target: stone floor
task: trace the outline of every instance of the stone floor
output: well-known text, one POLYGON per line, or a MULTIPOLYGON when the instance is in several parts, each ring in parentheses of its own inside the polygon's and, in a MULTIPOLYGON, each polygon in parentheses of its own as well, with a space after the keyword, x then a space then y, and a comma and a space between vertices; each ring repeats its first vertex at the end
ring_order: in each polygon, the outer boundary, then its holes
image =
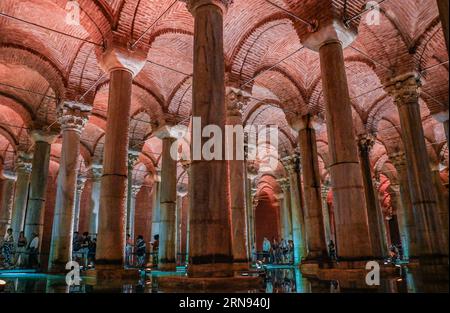
MULTIPOLYGON (((246 293, 412 293, 419 292, 422 288, 413 274, 409 272, 406 268, 397 275, 390 277, 382 277, 380 286, 368 287, 364 281, 345 280, 335 281, 322 281, 303 277, 300 271, 295 268, 269 268, 263 273, 264 283, 259 289, 247 290, 235 290, 235 292, 246 293)), ((183 290, 161 290, 158 286, 158 277, 170 275, 186 275, 183 271, 175 273, 164 273, 158 272, 146 273, 142 272, 140 281, 98 285, 89 278, 83 278, 80 286, 67 287, 65 280, 65 276, 30 273, 18 273, 0 274, 0 280, 6 282, 3 292, 8 293, 108 293, 150 293, 183 292, 183 290)), ((443 292, 448 292, 448 285, 441 287, 443 292)))

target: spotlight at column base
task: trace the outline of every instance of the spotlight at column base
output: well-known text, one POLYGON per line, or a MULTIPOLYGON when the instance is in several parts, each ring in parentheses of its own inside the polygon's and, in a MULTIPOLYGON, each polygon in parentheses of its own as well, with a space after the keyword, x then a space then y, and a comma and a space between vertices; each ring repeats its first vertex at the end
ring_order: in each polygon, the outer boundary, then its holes
POLYGON ((181 277, 157 277, 158 288, 170 292, 171 290, 179 292, 182 291, 190 292, 194 291, 199 292, 230 292, 254 290, 264 289, 263 279, 261 277, 241 276, 236 276, 234 277, 221 277, 203 278, 181 277))

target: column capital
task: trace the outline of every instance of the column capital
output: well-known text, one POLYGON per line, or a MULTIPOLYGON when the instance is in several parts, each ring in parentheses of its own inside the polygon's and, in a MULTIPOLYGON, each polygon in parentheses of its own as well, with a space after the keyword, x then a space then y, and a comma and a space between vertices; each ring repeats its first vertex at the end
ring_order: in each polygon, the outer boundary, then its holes
POLYGON ((226 90, 226 97, 227 115, 230 117, 242 117, 242 112, 244 108, 248 105, 249 97, 249 95, 245 92, 239 89, 231 87, 227 87, 226 90))
POLYGON ((145 65, 147 57, 147 51, 141 44, 134 46, 131 44, 128 37, 113 31, 107 35, 105 42, 106 46, 104 50, 97 49, 97 56, 100 66, 105 72, 110 73, 116 70, 124 70, 130 72, 135 78, 145 65))
POLYGON ((365 133, 367 134, 362 134, 358 136, 358 146, 360 151, 369 153, 372 149, 375 144, 376 140, 376 136, 375 134, 365 133))
POLYGON ((81 134, 89 118, 92 107, 84 104, 71 101, 65 101, 58 109, 58 122, 61 126, 61 131, 74 131, 81 134))
POLYGON ((36 129, 35 130, 31 130, 30 135, 31 139, 33 143, 41 142, 45 142, 49 144, 49 145, 53 144, 56 140, 58 138, 59 134, 55 133, 56 132, 51 131, 36 129))
POLYGON ((17 157, 16 162, 15 168, 16 172, 21 172, 25 173, 30 174, 32 170, 32 155, 24 152, 19 152, 17 157))
POLYGON ((304 115, 292 117, 288 121, 291 127, 298 132, 307 129, 313 129, 317 131, 319 131, 323 126, 324 121, 323 118, 317 115, 305 114, 307 115, 304 115))
POLYGON ((90 166, 91 175, 92 173, 92 178, 94 181, 98 181, 102 176, 103 170, 103 166, 98 164, 97 164, 90 166))
POLYGON ((128 167, 131 171, 139 160, 140 152, 138 151, 129 151, 128 154, 128 167))
POLYGON ((284 166, 286 170, 289 174, 292 174, 297 172, 300 171, 301 167, 301 160, 300 155, 296 154, 289 156, 282 159, 281 158, 281 162, 284 166))
POLYGON ((281 179, 277 179, 277 181, 279 184, 281 188, 284 192, 288 191, 290 187, 289 179, 287 178, 279 178, 281 179))
POLYGON ((421 81, 417 73, 409 73, 396 77, 392 79, 387 83, 385 88, 386 92, 392 96, 395 103, 397 107, 410 104, 417 104, 420 96, 421 81))
POLYGON ((394 167, 398 169, 398 168, 406 166, 406 156, 405 152, 401 151, 393 153, 392 153, 388 156, 394 167))
POLYGON ((85 186, 86 180, 87 180, 85 176, 78 176, 77 181, 76 189, 77 193, 81 193, 83 190, 85 186))
POLYGON ((195 16, 195 13, 198 8, 202 6, 209 5, 213 5, 219 7, 222 11, 224 15, 227 12, 228 8, 231 4, 233 4, 234 0, 179 0, 186 3, 187 4, 187 8, 191 14, 195 16))
POLYGON ((175 139, 179 138, 180 133, 180 129, 178 127, 167 124, 163 126, 161 126, 153 131, 153 135, 162 140, 165 139, 175 139))
POLYGON ((309 48, 311 50, 318 52, 322 46, 332 43, 339 43, 344 48, 352 44, 356 38, 357 34, 357 29, 353 28, 346 27, 342 21, 333 19, 326 22, 326 24, 318 25, 317 21, 315 26, 317 29, 313 31, 310 31, 302 41, 305 47, 309 48))
POLYGON ((254 179, 258 176, 259 170, 259 164, 255 161, 247 161, 247 172, 248 178, 253 180, 254 179))
POLYGON ((134 184, 133 186, 132 184, 131 191, 131 196, 134 198, 136 198, 138 193, 139 193, 142 187, 142 185, 134 184))

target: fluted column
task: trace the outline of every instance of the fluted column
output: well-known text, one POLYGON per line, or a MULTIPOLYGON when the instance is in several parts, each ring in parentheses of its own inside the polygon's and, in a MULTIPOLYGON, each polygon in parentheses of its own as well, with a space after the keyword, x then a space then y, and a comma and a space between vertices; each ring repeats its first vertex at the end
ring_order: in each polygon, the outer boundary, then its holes
POLYGON ((118 275, 135 274, 124 270, 125 238, 126 205, 128 174, 128 156, 130 115, 133 77, 137 75, 144 66, 147 53, 136 46, 132 53, 126 45, 127 39, 113 33, 104 52, 98 55, 99 63, 105 72, 108 72, 110 77, 107 118, 103 160, 103 173, 101 181, 100 207, 96 257, 96 272, 97 278, 106 279, 118 275))
POLYGON ((319 168, 316 139, 316 132, 315 128, 319 125, 313 116, 307 115, 298 119, 293 126, 299 133, 299 144, 302 163, 303 188, 304 192, 304 213, 306 240, 308 254, 305 256, 307 261, 319 262, 327 257, 327 246, 324 229, 324 224, 321 199, 321 182, 319 168))
POLYGON ((441 178, 439 169, 438 167, 433 169, 432 174, 433 179, 433 183, 435 187, 437 196, 439 211, 439 218, 441 222, 443 237, 444 235, 444 249, 448 254, 449 238, 449 193, 448 189, 444 187, 441 178))
POLYGON ((326 237, 327 247, 330 240, 335 240, 332 238, 331 227, 331 221, 329 212, 328 199, 329 190, 330 190, 329 186, 323 184, 321 188, 322 213, 323 215, 324 225, 325 239, 326 237))
POLYGON ((377 204, 378 199, 377 198, 374 191, 374 187, 372 183, 372 173, 370 159, 370 153, 375 143, 375 137, 370 134, 365 134, 358 137, 358 146, 361 168, 363 179, 367 212, 371 244, 374 257, 380 259, 383 257, 382 235, 381 222, 382 224, 381 216, 381 212, 379 212, 377 204))
POLYGON ((80 144, 80 140, 81 134, 88 119, 88 115, 92 108, 79 103, 65 102, 60 106, 58 121, 61 126, 62 138, 62 145, 59 171, 57 181, 57 190, 52 232, 49 260, 49 271, 65 271, 65 266, 72 258, 72 246, 73 232, 78 219, 76 215, 76 206, 77 180, 79 168, 80 144))
POLYGON ((126 234, 130 234, 131 238, 135 238, 134 233, 134 225, 135 213, 134 208, 132 204, 133 198, 132 196, 134 184, 133 183, 133 171, 134 167, 139 159, 140 151, 130 151, 128 154, 128 171, 127 194, 127 201, 126 224, 126 234))
POLYGON ((81 198, 85 185, 86 181, 86 177, 80 176, 78 176, 77 180, 76 189, 75 200, 74 221, 74 228, 73 226, 74 231, 76 231, 83 232, 87 230, 83 229, 79 230, 80 218, 81 198))
POLYGON ((393 164, 397 171, 399 191, 400 195, 398 205, 398 219, 401 233, 403 250, 404 250, 404 255, 406 259, 417 259, 419 255, 418 237, 416 225, 414 217, 413 205, 411 200, 411 196, 406 165, 406 157, 404 152, 397 152, 389 155, 389 159, 393 164))
POLYGON ((437 262, 440 256, 448 255, 445 250, 441 224, 438 214, 438 209, 436 193, 433 183, 422 123, 419 102, 419 93, 420 83, 414 74, 407 74, 391 81, 385 89, 391 94, 398 109, 402 131, 402 137, 406 153, 407 169, 415 222, 417 229, 419 249, 418 250, 420 263, 425 264, 437 262))
POLYGON ((88 215, 89 223, 88 221, 90 235, 96 235, 98 232, 98 221, 100 202, 101 181, 102 173, 102 166, 98 164, 94 164, 90 169, 91 173, 91 178, 92 182, 90 198, 89 205, 89 211, 88 215))
POLYGON ((40 247, 42 241, 45 206, 46 195, 50 157, 50 153, 51 145, 57 137, 58 134, 37 130, 31 132, 31 138, 34 143, 34 148, 32 166, 32 170, 30 178, 30 188, 26 213, 25 224, 25 235, 27 239, 33 238, 32 234, 34 233, 38 235, 40 239, 40 247))
POLYGON ((30 177, 32 167, 31 162, 32 156, 28 155, 24 153, 20 153, 16 162, 16 168, 17 178, 15 191, 14 198, 14 202, 12 214, 12 218, 11 227, 13 229, 13 233, 14 241, 18 239, 20 232, 24 230, 24 226, 25 218, 26 208, 28 197, 30 177))
POLYGON ((284 239, 288 240, 292 240, 292 222, 291 199, 291 195, 290 190, 289 179, 283 178, 278 180, 278 181, 283 192, 281 207, 281 217, 282 231, 281 233, 284 239))
POLYGON ((342 43, 334 37, 321 43, 319 50, 325 106, 327 129, 328 133, 330 161, 329 168, 333 190, 335 211, 337 250, 341 260, 353 260, 370 259, 372 255, 372 249, 370 241, 369 230, 363 182, 359 163, 356 143, 354 139, 354 131, 351 106, 345 69, 342 43))
POLYGON ((0 176, 1 199, 0 216, 0 238, 4 237, 7 231, 11 226, 12 212, 14 196, 15 187, 15 183, 17 178, 15 174, 9 173, 4 172, 0 174, 6 177, 3 178, 0 176))
POLYGON ((256 192, 253 188, 253 183, 256 178, 258 174, 258 167, 255 161, 248 160, 248 154, 246 157, 246 175, 247 179, 246 181, 247 195, 248 201, 246 202, 247 206, 247 220, 248 238, 249 254, 250 258, 253 258, 252 252, 254 245, 257 252, 255 233, 255 210, 256 206, 254 204, 254 196, 256 192))
POLYGON ((284 159, 282 161, 289 175, 289 179, 291 199, 292 228, 294 247, 294 264, 300 264, 303 258, 307 256, 306 238, 302 202, 300 174, 300 161, 299 156, 295 155, 284 159))
POLYGON ((152 189, 152 237, 151 239, 152 241, 155 235, 159 235, 160 229, 160 194, 161 174, 159 170, 155 175, 155 178, 154 183, 152 189))
MULTIPOLYGON (((190 244, 190 256, 191 262, 188 271, 190 277, 233 277, 232 265, 233 261, 229 195, 229 185, 225 183, 228 179, 228 168, 224 153, 221 160, 207 160, 202 156, 197 156, 201 151, 192 150, 194 157, 191 167, 191 187, 190 244)), ((193 130, 202 132, 204 125, 214 125, 220 128, 223 135, 226 121, 225 100, 225 75, 223 29, 223 16, 232 0, 188 0, 188 8, 195 18, 194 35, 194 54, 193 97, 192 114, 194 118, 201 118, 201 126, 193 130)), ((200 148, 207 142, 206 138, 198 138, 200 148)))
POLYGON ((131 188, 130 199, 130 206, 129 213, 130 215, 128 227, 128 233, 130 234, 131 238, 136 238, 135 229, 135 220, 136 204, 136 200, 137 196, 140 191, 142 186, 138 184, 134 184, 131 188))
MULTIPOLYGON (((232 139, 232 150, 233 154, 228 162, 229 166, 230 199, 231 209, 231 222, 232 236, 233 266, 235 270, 248 270, 249 266, 249 260, 247 234, 247 221, 246 210, 244 160, 244 142, 243 133, 239 134, 239 130, 233 133, 233 137, 227 139, 232 139)), ((247 105, 248 98, 239 90, 232 88, 227 88, 226 104, 227 108, 227 119, 226 124, 233 127, 237 126, 241 128, 243 123, 241 110, 247 105)), ((228 148, 230 148, 231 143, 228 143, 228 148)))
POLYGON ((170 135, 170 129, 163 128, 158 131, 157 135, 162 141, 162 153, 161 157, 162 161, 161 174, 160 215, 160 233, 159 260, 158 269, 165 271, 176 271, 176 210, 177 188, 177 161, 171 155, 171 148, 176 139, 170 135))

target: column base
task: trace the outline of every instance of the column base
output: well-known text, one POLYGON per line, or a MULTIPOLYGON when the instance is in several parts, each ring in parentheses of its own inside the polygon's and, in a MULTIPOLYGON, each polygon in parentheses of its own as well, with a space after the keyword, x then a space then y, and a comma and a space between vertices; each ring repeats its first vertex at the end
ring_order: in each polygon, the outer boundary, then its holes
POLYGON ((247 292, 250 290, 259 290, 264 288, 263 279, 259 277, 240 276, 228 277, 198 278, 181 276, 179 277, 157 277, 157 283, 159 288, 166 292, 176 291, 177 292, 247 292))
POLYGON ((233 271, 236 272, 244 272, 249 271, 250 267, 250 266, 248 262, 234 262, 233 265, 233 271))
POLYGON ((125 269, 121 266, 113 266, 115 267, 110 266, 106 267, 102 266, 96 266, 95 270, 89 270, 85 272, 85 276, 96 279, 98 281, 139 281, 139 271, 136 269, 125 269))
POLYGON ((162 263, 164 264, 159 263, 157 268, 159 271, 170 272, 176 272, 176 264, 174 263, 162 263))
POLYGON ((384 263, 377 260, 372 260, 368 259, 368 260, 351 261, 339 260, 339 262, 328 262, 320 264, 316 263, 305 263, 301 264, 300 269, 304 277, 315 278, 321 280, 360 280, 364 281, 367 274, 370 270, 366 270, 366 264, 371 261, 376 261, 380 266, 380 273, 386 275, 399 275, 399 268, 392 265, 384 265, 384 263))
POLYGON ((192 278, 229 278, 234 276, 233 267, 233 263, 218 263, 214 264, 198 264, 200 265, 193 264, 188 265, 188 276, 192 278))

